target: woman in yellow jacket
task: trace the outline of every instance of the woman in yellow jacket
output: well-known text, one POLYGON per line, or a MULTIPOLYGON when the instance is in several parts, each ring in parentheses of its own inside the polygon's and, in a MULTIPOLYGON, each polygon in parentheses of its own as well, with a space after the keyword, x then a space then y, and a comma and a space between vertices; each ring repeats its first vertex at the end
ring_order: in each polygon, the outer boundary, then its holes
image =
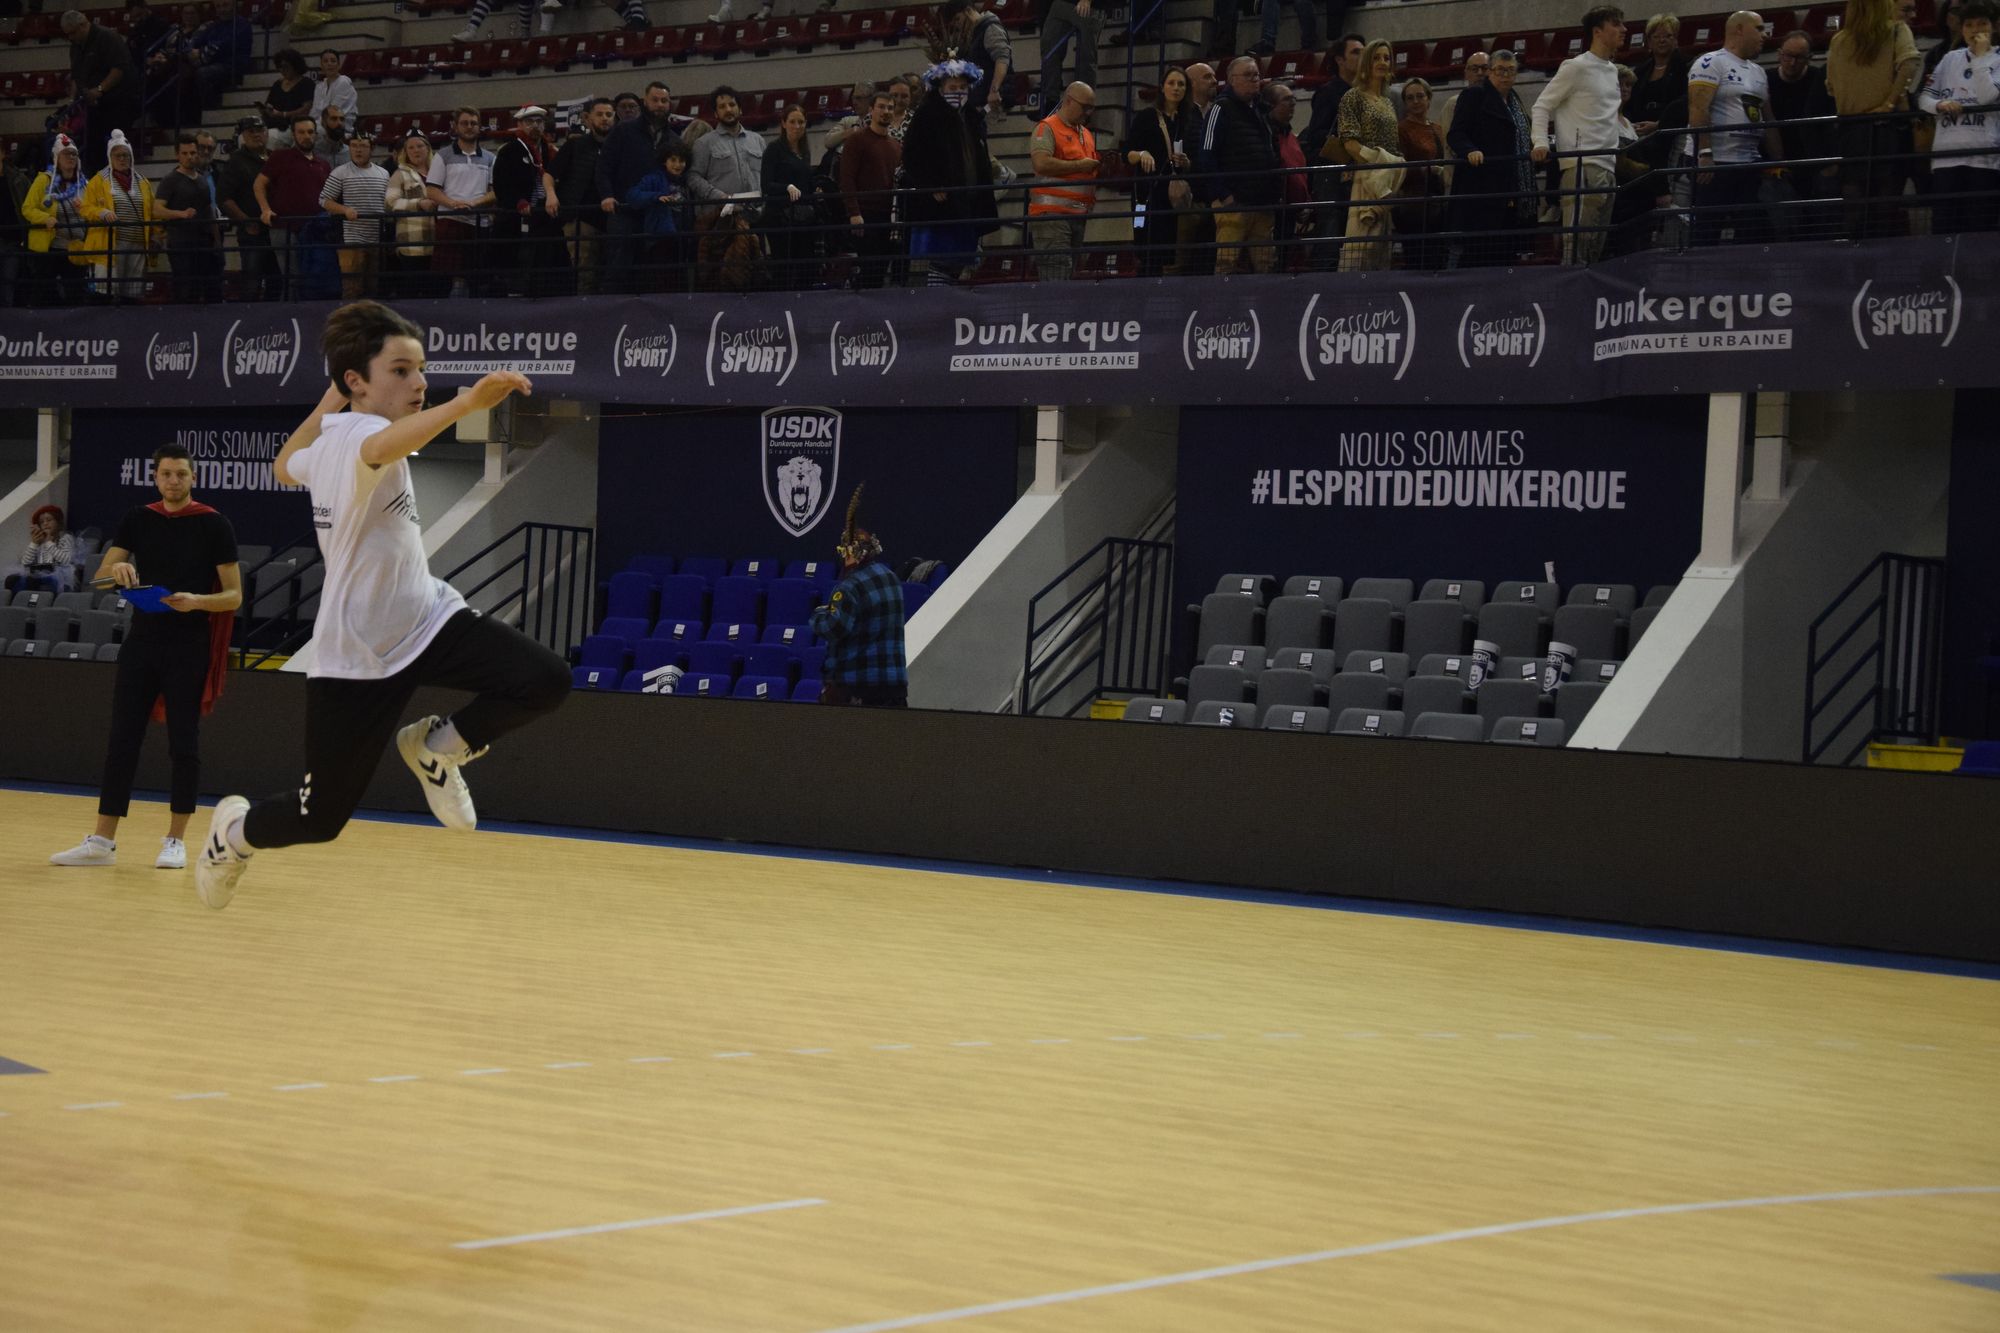
POLYGON ((82 305, 85 293, 85 273, 69 261, 70 246, 82 243, 87 231, 82 212, 82 197, 89 180, 82 174, 78 147, 65 135, 56 136, 52 167, 35 177, 21 206, 22 217, 29 228, 27 242, 31 256, 30 280, 35 302, 63 305, 82 305))
POLYGON ((153 223, 157 217, 152 185, 134 169, 132 148, 121 130, 112 130, 107 146, 108 167, 90 179, 82 194, 81 213, 91 230, 80 245, 71 244, 71 263, 89 266, 96 291, 117 301, 135 301, 143 298, 150 252, 160 241, 153 223))

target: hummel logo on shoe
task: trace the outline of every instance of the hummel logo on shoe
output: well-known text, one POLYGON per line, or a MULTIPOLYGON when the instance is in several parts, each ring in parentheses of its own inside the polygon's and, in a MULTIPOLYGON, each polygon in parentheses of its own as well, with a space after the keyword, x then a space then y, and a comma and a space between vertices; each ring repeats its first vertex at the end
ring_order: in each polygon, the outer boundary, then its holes
POLYGON ((476 827, 476 811, 459 768, 476 755, 442 755, 428 749, 426 742, 430 734, 445 723, 433 715, 410 724, 397 732, 397 748, 406 765, 419 780, 432 813, 445 827, 458 831, 473 831, 476 827))

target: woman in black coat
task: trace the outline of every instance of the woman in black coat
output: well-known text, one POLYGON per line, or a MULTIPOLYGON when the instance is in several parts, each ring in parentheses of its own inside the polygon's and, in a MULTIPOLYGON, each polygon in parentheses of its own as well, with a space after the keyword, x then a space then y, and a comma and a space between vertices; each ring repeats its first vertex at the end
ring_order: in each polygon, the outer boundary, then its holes
POLYGON ((1451 187, 1458 230, 1494 235, 1469 237, 1464 244, 1463 262, 1467 267, 1513 263, 1525 245, 1525 236, 1499 234, 1517 230, 1532 222, 1533 167, 1529 159, 1531 144, 1527 115, 1512 87, 1518 66, 1511 51, 1494 52, 1487 83, 1467 88, 1459 95, 1447 141, 1458 162, 1451 187))
POLYGON ((1186 74, 1181 69, 1169 69, 1162 80, 1159 97, 1153 108, 1134 110, 1128 119, 1128 159, 1136 165, 1138 152, 1149 153, 1155 170, 1134 187, 1135 202, 1142 209, 1134 219, 1134 239, 1139 252, 1139 272, 1142 277, 1159 277, 1172 259, 1177 241, 1176 192, 1191 200, 1184 180, 1177 191, 1175 184, 1191 165, 1186 149, 1199 134, 1188 99, 1190 87, 1186 74))
POLYGON ((926 286, 954 285, 976 258, 979 238, 997 226, 997 207, 991 190, 992 171, 982 112, 971 104, 970 90, 982 75, 978 65, 950 58, 931 67, 922 77, 927 94, 912 113, 903 138, 900 174, 904 220, 909 230, 911 260, 927 260, 926 286))
POLYGON ((778 137, 769 144, 761 160, 761 188, 765 202, 764 218, 778 287, 792 289, 809 286, 818 276, 821 234, 816 228, 817 183, 807 139, 808 118, 803 107, 794 103, 782 112, 778 137))

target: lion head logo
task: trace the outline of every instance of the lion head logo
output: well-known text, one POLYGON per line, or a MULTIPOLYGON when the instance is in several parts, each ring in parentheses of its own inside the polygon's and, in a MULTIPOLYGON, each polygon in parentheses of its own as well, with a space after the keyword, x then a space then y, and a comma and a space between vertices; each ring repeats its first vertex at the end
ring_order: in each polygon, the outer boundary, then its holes
POLYGON ((804 457, 794 456, 779 466, 776 472, 778 493, 787 519, 795 529, 803 529, 817 510, 823 491, 823 479, 820 465, 804 457))

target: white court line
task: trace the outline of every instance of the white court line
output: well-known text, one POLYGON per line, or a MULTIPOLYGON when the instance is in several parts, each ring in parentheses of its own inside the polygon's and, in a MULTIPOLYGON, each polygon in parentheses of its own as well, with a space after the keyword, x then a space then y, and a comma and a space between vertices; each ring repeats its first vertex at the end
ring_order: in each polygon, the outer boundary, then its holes
POLYGON ((1426 1032, 1419 1035, 1426 1039, 1443 1040, 1451 1040, 1460 1039, 1462 1034, 1455 1032, 1426 1032))
POLYGON ((543 1064, 545 1069, 554 1070, 563 1070, 585 1068, 590 1068, 592 1062, 582 1061, 567 1061, 543 1064))
POLYGON ((1071 1044, 1071 1039, 1063 1038, 1041 1038, 1037 1039, 1030 1039, 1030 1044, 1071 1044))
POLYGON ((1524 1032, 1505 1032, 1496 1034, 1496 1040, 1526 1040, 1535 1039, 1536 1034, 1524 1032))
POLYGON ((1962 1195, 2000 1195, 2000 1184, 1834 1192, 1659 1205, 1533 1219, 1455 1230, 1170 1274, 1136 1280, 932 1312, 831 1329, 823 1333, 883 1333, 1029 1309, 1337 1260, 1547 1229, 1645 1217, 1799 1204, 1962 1195))
POLYGON ((382 1076, 370 1077, 367 1081, 371 1083, 382 1084, 407 1082, 420 1080, 421 1076, 412 1074, 402 1074, 404 1075, 382 1076))
POLYGON ((912 1044, 883 1044, 881 1045, 875 1045, 872 1049, 879 1051, 900 1051, 913 1049, 912 1044))
POLYGON ((792 1048, 789 1053, 797 1055, 820 1055, 833 1053, 833 1048, 792 1048))
POLYGON ((459 1071, 460 1076, 473 1077, 505 1074, 510 1072, 508 1068, 496 1067, 490 1068, 480 1068, 463 1070, 459 1071))
POLYGON ((273 1090, 281 1092, 290 1092, 325 1089, 328 1085, 323 1082, 307 1082, 276 1086, 273 1090))
POLYGON ((65 1105, 63 1109, 71 1111, 81 1111, 119 1108, 123 1106, 123 1102, 111 1101, 65 1105))
POLYGON ((1596 1033, 1578 1033, 1575 1038, 1580 1041, 1611 1041, 1615 1039, 1613 1035, 1596 1033))
POLYGON ((717 1059, 736 1059, 753 1058, 755 1053, 751 1051, 730 1051, 715 1053, 712 1058, 717 1059))
POLYGON ((1107 1040, 1115 1042, 1143 1042, 1147 1040, 1147 1037, 1142 1035, 1115 1035, 1106 1037, 1107 1040))
POLYGON ((227 1098, 229 1094, 223 1091, 175 1094, 173 1100, 185 1101, 190 1100, 213 1099, 227 1098))
POLYGON ((827 1200, 816 1198, 803 1198, 777 1202, 627 1221, 601 1224, 454 1243, 451 1248, 462 1250, 475 1250, 704 1221, 823 1205, 827 1200))
POLYGON ((964 1041, 954 1041, 949 1044, 955 1047, 991 1047, 993 1042, 985 1040, 966 1040, 964 1041))
POLYGON ((628 1063, 660 1063, 671 1062, 674 1057, 664 1056, 646 1056, 628 1058, 628 1063))

